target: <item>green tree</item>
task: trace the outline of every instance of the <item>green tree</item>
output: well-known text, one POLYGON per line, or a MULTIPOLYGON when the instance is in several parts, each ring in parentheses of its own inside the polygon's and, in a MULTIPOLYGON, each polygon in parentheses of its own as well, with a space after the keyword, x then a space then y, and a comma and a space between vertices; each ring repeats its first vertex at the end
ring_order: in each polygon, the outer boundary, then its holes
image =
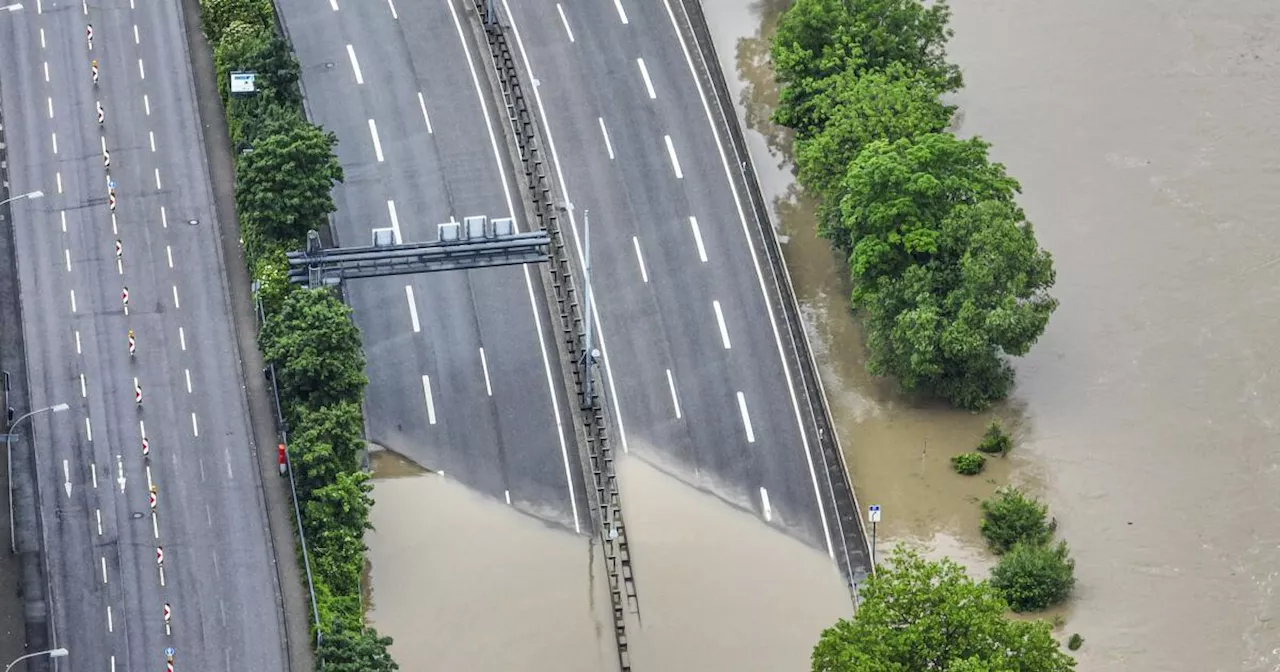
POLYGON ((302 240, 309 229, 322 225, 326 216, 336 209, 331 194, 334 183, 343 181, 343 172, 334 153, 337 138, 333 133, 304 122, 278 127, 277 131, 255 140, 251 152, 240 154, 237 159, 236 205, 243 226, 256 228, 266 239, 289 241, 302 240))
POLYGON ((307 493, 335 480, 340 473, 358 471, 357 454, 364 444, 361 435, 363 421, 359 405, 352 401, 343 401, 315 409, 304 406, 296 406, 292 409, 295 420, 291 423, 294 428, 289 448, 292 467, 300 490, 307 493))
POLYGON ((317 653, 320 660, 319 672, 393 672, 400 668, 392 659, 388 649, 393 642, 390 637, 382 637, 372 628, 364 627, 353 629, 336 624, 324 632, 317 653))
POLYGON ((367 382, 359 331, 350 318, 351 310, 326 289, 308 290, 299 289, 287 295, 278 313, 269 316, 259 337, 266 360, 275 364, 282 395, 294 403, 312 407, 319 407, 342 401, 355 401, 359 399, 367 382))
POLYGON ((230 113, 234 113, 237 106, 230 105, 230 101, 259 105, 277 104, 296 109, 301 105, 301 94, 298 86, 300 67, 287 42, 275 34, 270 28, 237 20, 227 28, 222 39, 214 51, 214 59, 220 93, 228 104, 230 113), (256 73, 255 85, 256 93, 251 97, 231 98, 229 92, 230 73, 240 71, 256 73))
POLYGON ((1059 603, 1068 598, 1075 585, 1074 569, 1075 561, 1071 559, 1066 541, 1055 545, 1018 543, 1003 556, 992 571, 991 584, 1016 612, 1039 611, 1059 603))
POLYGON ((856 272, 865 261, 857 259, 859 253, 880 246, 867 256, 879 256, 881 269, 875 274, 863 268, 864 279, 854 288, 854 306, 865 311, 869 369, 873 374, 895 376, 905 390, 924 390, 940 396, 961 407, 979 410, 1006 396, 1013 383, 1013 372, 1004 355, 1024 355, 1043 331, 1058 302, 1047 293, 1055 278, 1050 255, 1038 246, 1031 227, 1012 203, 986 200, 975 205, 957 205, 936 229, 916 228, 904 236, 894 231, 880 239, 869 235, 859 241, 852 265, 856 272), (893 266, 908 264, 899 277, 892 277, 893 266))
POLYGON ((270 0, 201 0, 201 16, 205 35, 215 47, 222 41, 224 31, 234 22, 241 22, 270 29, 274 29, 274 12, 270 0))
POLYGON ((364 554, 367 548, 363 540, 364 531, 372 528, 368 518, 373 501, 370 495, 372 487, 365 472, 338 473, 332 482, 310 491, 301 505, 304 528, 315 573, 323 577, 337 595, 358 595, 364 554))
POLYGON ((983 516, 981 531, 994 552, 1001 554, 1021 543, 1033 546, 1043 545, 1050 540, 1056 526, 1048 517, 1048 507, 1033 497, 1028 497, 1017 488, 1006 486, 997 490, 995 497, 984 500, 981 505, 983 516))
MULTIPOLYGON (((277 245, 271 247, 251 262, 253 270, 252 277, 259 282, 258 294, 261 299, 265 314, 272 315, 279 311, 287 295, 297 287, 288 281, 288 263, 285 249, 281 246, 277 245)), ((245 247, 249 247, 247 237, 245 247)))
POLYGON ((932 2, 926 7, 920 0, 796 0, 781 19, 771 47, 775 76, 782 87, 775 121, 796 130, 801 137, 819 132, 825 117, 823 101, 819 100, 832 85, 832 78, 850 69, 856 76, 868 71, 885 70, 894 64, 901 64, 933 81, 939 91, 954 91, 961 87, 962 80, 959 69, 945 61, 945 44, 953 33, 947 26, 951 12, 945 1, 932 2))
POLYGON ((986 582, 974 582, 959 565, 948 559, 937 562, 925 560, 917 554, 899 547, 875 576, 862 585, 860 605, 853 619, 841 620, 823 633, 811 656, 813 672, 1069 672, 1076 665, 1051 636, 1049 623, 1013 620, 1006 617, 1007 605, 986 582))

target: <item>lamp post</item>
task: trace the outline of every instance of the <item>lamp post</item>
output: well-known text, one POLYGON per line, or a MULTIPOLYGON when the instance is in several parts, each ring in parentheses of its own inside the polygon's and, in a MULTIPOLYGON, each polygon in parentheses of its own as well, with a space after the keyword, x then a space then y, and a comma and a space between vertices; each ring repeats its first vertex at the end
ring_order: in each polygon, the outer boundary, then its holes
POLYGON ((35 410, 20 417, 9 426, 9 430, 6 436, 6 461, 7 465, 6 476, 10 517, 11 539, 11 552, 16 552, 16 535, 14 522, 12 476, 12 442, 16 429, 22 421, 40 413, 49 412, 62 412, 70 409, 69 404, 61 403, 55 405, 35 410))
POLYGON ((9 663, 5 668, 5 672, 9 672, 17 663, 23 660, 43 655, 47 655, 51 658, 59 658, 69 656, 69 651, 65 648, 57 648, 48 650, 36 652, 24 655, 9 663))
POLYGON ((25 198, 36 199, 43 197, 44 193, 40 190, 37 190, 29 192, 1 201, 0 200, 0 205, 2 205, 25 198))

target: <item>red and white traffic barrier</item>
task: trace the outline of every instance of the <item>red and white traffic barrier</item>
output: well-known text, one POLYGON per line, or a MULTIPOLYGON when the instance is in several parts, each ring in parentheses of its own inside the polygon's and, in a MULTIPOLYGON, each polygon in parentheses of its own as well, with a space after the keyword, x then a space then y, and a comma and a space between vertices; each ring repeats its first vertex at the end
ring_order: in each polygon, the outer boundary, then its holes
POLYGON ((104 123, 105 117, 105 112, 103 107, 100 101, 97 101, 96 105, 97 117, 98 122, 100 125, 104 123))
POLYGON ((163 565, 164 557, 163 547, 157 545, 156 549, 157 565, 163 565))
POLYGON ((141 442, 142 454, 145 456, 149 455, 149 441, 146 437, 142 437, 141 442))

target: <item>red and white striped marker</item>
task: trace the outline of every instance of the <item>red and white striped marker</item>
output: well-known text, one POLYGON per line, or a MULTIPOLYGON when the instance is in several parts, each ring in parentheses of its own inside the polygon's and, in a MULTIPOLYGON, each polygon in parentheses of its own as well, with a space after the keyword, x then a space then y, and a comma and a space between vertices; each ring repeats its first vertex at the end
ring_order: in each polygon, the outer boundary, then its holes
POLYGON ((121 297, 122 295, 122 302, 124 306, 127 306, 129 302, 129 292, 127 287, 123 287, 121 297))
POLYGON ((174 667, 172 662, 168 662, 170 663, 167 663, 167 672, 174 672, 174 667))
POLYGON ((104 123, 105 117, 105 112, 103 107, 100 101, 96 101, 97 120, 100 125, 104 123))
POLYGON ((93 84, 98 84, 99 80, 99 68, 95 60, 91 67, 93 84))
POLYGON ((88 44, 90 49, 92 49, 93 35, 93 29, 91 23, 86 28, 86 35, 88 44))
POLYGON ((171 635, 171 619, 172 611, 169 604, 165 602, 163 611, 164 617, 166 635, 171 635))
POLYGON ((162 547, 158 546, 156 547, 157 565, 163 565, 164 553, 162 547))
POLYGON ((136 352, 136 341, 134 336, 131 333, 128 337, 128 346, 130 355, 133 356, 136 352))
POLYGON ((142 391, 139 383, 135 380, 135 401, 138 405, 142 403, 142 391))
POLYGON ((142 437, 141 441, 142 453, 145 456, 149 455, 149 441, 146 437, 142 437))
POLYGON ((157 492, 153 487, 149 493, 149 505, 152 510, 157 509, 157 492))
POLYGON ((122 241, 118 239, 115 242, 115 254, 117 258, 122 257, 122 241))
POLYGON ((113 212, 115 211, 117 202, 115 191, 114 189, 109 189, 108 201, 110 210, 113 212))
POLYGON ((110 168, 110 155, 108 151, 104 149, 102 153, 103 157, 104 168, 110 168))

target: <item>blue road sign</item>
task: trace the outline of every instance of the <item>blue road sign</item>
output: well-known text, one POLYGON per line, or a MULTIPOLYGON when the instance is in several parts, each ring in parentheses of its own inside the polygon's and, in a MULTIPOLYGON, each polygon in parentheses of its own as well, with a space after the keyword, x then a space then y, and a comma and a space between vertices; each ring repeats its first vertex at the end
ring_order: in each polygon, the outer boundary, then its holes
POLYGON ((117 185, 114 179, 109 179, 108 184, 108 185, 110 189, 115 189, 117 185))
POLYGON ((871 505, 868 507, 869 511, 869 517, 870 521, 874 523, 879 522, 881 515, 881 507, 878 505, 871 505))
POLYGON ((172 656, 176 653, 175 652, 174 648, 168 646, 165 650, 165 655, 168 656, 172 656))

